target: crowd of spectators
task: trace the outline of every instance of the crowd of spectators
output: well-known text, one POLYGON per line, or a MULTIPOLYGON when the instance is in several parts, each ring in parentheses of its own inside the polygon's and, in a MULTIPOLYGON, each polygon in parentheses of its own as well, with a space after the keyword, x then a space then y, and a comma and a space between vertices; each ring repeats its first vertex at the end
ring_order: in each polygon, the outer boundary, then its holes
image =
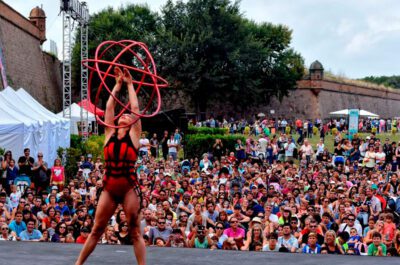
MULTIPOLYGON (((256 138, 249 137, 245 144, 238 140, 234 150, 226 150, 218 139, 209 153, 179 161, 177 154, 182 146, 182 138, 179 131, 172 133, 165 132, 161 139, 154 135, 148 140, 144 134, 140 140, 140 158, 135 165, 143 196, 141 229, 147 245, 163 247, 179 247, 252 251, 267 251, 384 256, 398 256, 400 252, 400 233, 398 229, 400 208, 400 188, 398 176, 400 157, 400 145, 387 139, 379 139, 374 132, 364 139, 356 137, 349 141, 338 132, 334 139, 335 150, 327 150, 323 139, 314 147, 305 138, 299 144, 292 138, 299 133, 303 139, 303 130, 287 136, 284 130, 277 130, 276 134, 267 135, 262 130, 256 138)), ((25 149, 24 155, 15 162, 11 152, 7 151, 1 160, 2 176, 2 186, 0 190, 0 240, 72 243, 84 243, 93 225, 97 202, 102 190, 102 178, 105 172, 101 158, 92 159, 90 155, 82 156, 76 174, 67 177, 59 159, 50 164, 44 160, 41 154, 36 158, 31 158, 29 149, 25 149)), ((131 244, 125 215, 120 205, 111 219, 99 244, 131 244)))

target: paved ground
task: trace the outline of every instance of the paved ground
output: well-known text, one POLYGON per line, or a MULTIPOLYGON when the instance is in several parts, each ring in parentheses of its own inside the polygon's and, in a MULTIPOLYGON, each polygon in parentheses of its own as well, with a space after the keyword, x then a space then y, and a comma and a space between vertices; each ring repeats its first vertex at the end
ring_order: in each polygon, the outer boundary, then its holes
MULTIPOLYGON (((355 265, 391 265, 400 264, 400 258, 382 257, 349 256, 321 255, 290 254, 284 253, 266 253, 223 251, 217 251, 190 249, 158 248, 148 248, 147 253, 148 265, 203 265, 207 264, 224 265, 241 265, 254 264, 281 265, 285 264, 308 265, 340 265, 344 264, 355 265)), ((82 246, 73 244, 38 243, 8 242, 0 241, 0 265, 44 265, 73 264, 82 246)), ((131 247, 127 246, 109 246, 99 245, 86 264, 98 265, 103 264, 123 265, 128 264, 136 264, 131 247)))

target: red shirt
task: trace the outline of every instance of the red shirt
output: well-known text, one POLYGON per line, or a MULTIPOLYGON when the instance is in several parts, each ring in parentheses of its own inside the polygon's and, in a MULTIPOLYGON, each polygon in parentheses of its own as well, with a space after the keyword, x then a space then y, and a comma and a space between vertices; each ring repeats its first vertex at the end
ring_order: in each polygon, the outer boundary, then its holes
POLYGON ((80 244, 84 244, 86 241, 88 239, 82 236, 78 236, 77 240, 76 238, 76 243, 80 244))

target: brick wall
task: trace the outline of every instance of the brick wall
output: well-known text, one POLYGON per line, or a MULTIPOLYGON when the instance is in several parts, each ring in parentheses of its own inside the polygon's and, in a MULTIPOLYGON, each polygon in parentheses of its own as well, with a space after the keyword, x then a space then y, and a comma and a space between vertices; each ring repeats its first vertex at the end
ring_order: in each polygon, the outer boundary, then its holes
POLYGON ((6 68, 6 72, 8 80, 8 84, 15 89, 22 87, 47 108, 53 111, 60 111, 62 107, 62 87, 60 66, 60 62, 56 59, 45 53, 41 50, 39 38, 31 33, 31 26, 35 27, 25 18, 25 22, 21 22, 20 15, 12 10, 6 9, 4 5, 0 5, 1 8, 0 13, 4 14, 5 9, 7 15, 16 17, 7 20, 0 16, 0 41, 2 46, 5 59, 6 68), (27 27, 23 30, 20 26, 27 27))

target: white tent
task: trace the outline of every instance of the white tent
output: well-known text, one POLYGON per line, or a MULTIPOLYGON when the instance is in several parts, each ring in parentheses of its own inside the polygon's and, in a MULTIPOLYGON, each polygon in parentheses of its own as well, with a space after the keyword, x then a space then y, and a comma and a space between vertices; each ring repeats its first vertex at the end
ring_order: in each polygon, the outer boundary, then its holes
POLYGON ((20 93, 15 92, 11 87, 7 87, 6 89, 0 92, 0 120, 0 147, 13 151, 13 157, 17 158, 23 154, 23 149, 27 147, 31 149, 31 155, 36 159, 37 153, 42 152, 45 160, 51 165, 57 156, 57 149, 60 147, 69 147, 69 121, 56 116, 41 105, 26 92, 22 88, 20 93))
MULTIPOLYGON (((74 103, 70 105, 71 109, 71 121, 72 125, 71 130, 71 134, 79 135, 78 125, 78 121, 79 123, 81 120, 81 108, 78 104, 74 103)), ((88 113, 88 118, 89 122, 97 121, 95 115, 89 112, 88 113)), ((63 118, 63 112, 61 112, 56 115, 63 118)))
MULTIPOLYGON (((339 115, 345 116, 349 115, 349 109, 343 109, 338 111, 330 112, 330 115, 334 115, 341 116, 339 115)), ((374 117, 379 117, 379 115, 373 113, 365 110, 360 110, 359 112, 359 116, 374 117)))

